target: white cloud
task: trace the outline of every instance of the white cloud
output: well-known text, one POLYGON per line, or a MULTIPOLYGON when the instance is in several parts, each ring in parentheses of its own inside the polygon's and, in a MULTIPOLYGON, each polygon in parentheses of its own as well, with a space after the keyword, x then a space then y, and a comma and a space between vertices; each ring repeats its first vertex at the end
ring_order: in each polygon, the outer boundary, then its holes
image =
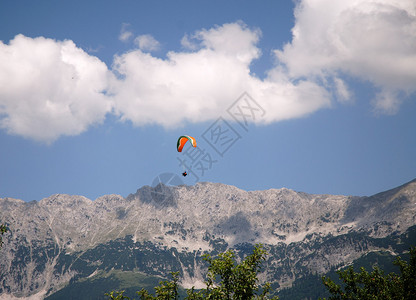
POLYGON ((229 55, 236 55, 239 60, 247 64, 251 63, 253 59, 257 59, 261 55, 261 51, 255 46, 259 40, 261 35, 261 31, 257 29, 253 30, 249 29, 245 24, 241 22, 226 24, 222 26, 218 26, 209 30, 201 30, 194 35, 194 38, 201 40, 201 45, 205 48, 210 49, 218 53, 223 53, 229 55))
POLYGON ((401 103, 400 102, 399 97, 397 92, 392 90, 384 90, 379 93, 376 96, 373 100, 374 110, 376 113, 380 113, 393 114, 397 113, 399 109, 401 103))
POLYGON ((122 27, 119 37, 119 40, 123 42, 127 42, 133 35, 133 33, 132 32, 128 30, 128 28, 130 25, 126 23, 124 23, 123 22, 122 27))
POLYGON ((251 30, 241 23, 233 23, 197 32, 192 36, 194 47, 199 50, 191 52, 169 52, 166 59, 160 59, 138 50, 126 53, 115 58, 114 68, 122 77, 113 91, 115 95, 115 110, 123 120, 129 120, 138 126, 150 123, 158 124, 168 127, 180 125, 183 121, 198 122, 215 119, 224 114, 229 105, 245 90, 267 111, 264 122, 271 122, 305 115, 329 104, 329 97, 326 90, 314 83, 302 81, 296 84, 288 80, 285 74, 275 75, 276 71, 263 81, 250 74, 250 64, 261 55, 256 45, 260 36, 260 30, 251 30))
POLYGON ((150 52, 159 50, 160 46, 160 43, 152 36, 148 34, 144 35, 141 35, 135 38, 135 43, 139 48, 140 50, 144 51, 148 51, 150 52))
POLYGON ((181 41, 181 45, 186 49, 195 51, 196 50, 197 50, 199 46, 197 45, 200 43, 196 43, 191 39, 194 39, 187 34, 185 34, 181 41))
POLYGON ((337 98, 338 101, 344 103, 352 102, 353 98, 352 100, 351 92, 348 87, 344 80, 340 79, 342 78, 335 77, 333 78, 335 87, 335 91, 337 98))
POLYGON ((59 41, 43 38, 30 38, 19 34, 7 45, 0 42, 0 82, 5 83, 0 86, 0 126, 10 133, 46 142, 51 142, 63 135, 78 135, 90 126, 102 122, 107 113, 116 113, 122 120, 129 121, 136 125, 156 124, 168 127, 181 125, 183 121, 198 122, 217 119, 220 115, 225 116, 226 109, 245 90, 266 110, 265 118, 257 121, 267 123, 306 115, 329 105, 330 98, 326 90, 315 83, 306 81, 291 81, 285 72, 277 69, 272 70, 267 79, 261 80, 250 74, 250 64, 262 54, 256 45, 261 35, 260 30, 252 30, 240 22, 199 31, 192 35, 193 42, 197 50, 189 52, 169 52, 164 60, 138 49, 115 57, 112 72, 99 59, 84 52, 71 41, 59 41), (120 75, 117 80, 113 73, 120 75))
POLYGON ((19 34, 8 45, 0 42, 0 127, 4 129, 11 134, 19 135, 50 143, 62 135, 74 135, 79 134, 86 130, 90 125, 102 122, 106 114, 111 111, 112 105, 110 98, 103 94, 112 75, 107 69, 106 65, 95 57, 89 55, 79 48, 71 41, 59 42, 41 37, 32 39, 19 34))
POLYGON ((286 67, 291 77, 305 77, 309 78, 331 76, 337 77, 343 73, 371 82, 381 90, 374 101, 375 107, 388 113, 396 113, 401 101, 397 96, 399 91, 410 93, 416 92, 416 6, 414 0, 362 0, 358 1, 328 0, 305 0, 298 3, 295 12, 295 25, 293 29, 293 40, 282 49, 275 51, 277 57, 286 67))
MULTIPOLYGON (((156 124, 167 127, 180 126, 184 121, 195 122, 214 120, 220 116, 227 117, 226 110, 235 99, 246 90, 266 111, 264 118, 257 121, 265 123, 304 116, 329 106, 334 96, 341 102, 351 102, 354 94, 342 78, 344 74, 372 82, 380 91, 372 101, 377 112, 396 113, 400 106, 400 95, 414 93, 416 88, 416 21, 414 5, 411 1, 364 0, 358 1, 323 0, 305 0, 298 3, 295 13, 295 25, 293 29, 293 40, 275 53, 279 64, 269 70, 265 79, 260 79, 250 73, 250 66, 261 54, 261 50, 257 47, 261 34, 260 30, 250 28, 241 22, 226 24, 185 35, 181 42, 187 51, 181 52, 168 52, 165 58, 158 58, 147 52, 159 49, 159 43, 150 35, 139 36, 135 41, 140 48, 115 56, 111 71, 99 59, 84 52, 71 41, 59 41, 43 38, 30 38, 19 35, 8 44, 0 43, 0 127, 11 133, 43 141, 50 142, 62 135, 76 135, 86 130, 89 126, 102 122, 107 113, 114 113, 123 120, 130 121, 135 125, 156 124), (120 75, 116 80, 114 73, 120 75)), ((128 40, 132 36, 123 24, 121 39, 128 40)))

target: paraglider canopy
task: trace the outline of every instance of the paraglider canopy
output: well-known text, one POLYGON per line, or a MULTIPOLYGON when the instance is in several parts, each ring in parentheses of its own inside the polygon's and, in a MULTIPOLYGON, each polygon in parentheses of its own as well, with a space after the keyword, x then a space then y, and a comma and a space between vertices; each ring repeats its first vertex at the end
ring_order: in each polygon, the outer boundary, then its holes
POLYGON ((183 135, 185 136, 180 136, 177 142, 177 151, 180 152, 181 152, 183 148, 187 141, 189 141, 193 147, 196 147, 196 142, 195 138, 192 137, 187 135, 183 135))

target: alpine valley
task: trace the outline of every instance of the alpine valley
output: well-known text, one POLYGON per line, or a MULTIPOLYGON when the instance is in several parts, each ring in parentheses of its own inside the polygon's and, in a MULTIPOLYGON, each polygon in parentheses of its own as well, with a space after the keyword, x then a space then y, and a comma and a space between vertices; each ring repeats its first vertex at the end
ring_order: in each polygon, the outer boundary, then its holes
POLYGON ((0 199, 0 223, 8 225, 9 231, 3 235, 4 244, 0 252, 0 299, 106 299, 104 293, 114 290, 126 290, 125 295, 134 296, 134 292, 144 287, 151 291, 162 278, 170 278, 170 272, 179 271, 182 288, 203 288, 207 266, 201 255, 208 252, 214 256, 230 248, 235 249, 239 259, 251 253, 256 243, 262 243, 268 254, 259 278, 262 282, 269 281, 282 299, 316 299, 327 295, 319 277, 324 274, 334 274, 334 270, 354 263, 370 268, 375 262, 388 271, 395 256, 400 255, 404 258, 411 245, 416 245, 416 179, 399 187, 368 197, 308 194, 283 188, 260 191, 245 191, 232 186, 216 183, 198 183, 193 186, 167 186, 160 184, 155 187, 145 186, 127 197, 116 195, 105 195, 93 201, 81 196, 57 194, 38 201, 27 202, 9 198, 0 199))

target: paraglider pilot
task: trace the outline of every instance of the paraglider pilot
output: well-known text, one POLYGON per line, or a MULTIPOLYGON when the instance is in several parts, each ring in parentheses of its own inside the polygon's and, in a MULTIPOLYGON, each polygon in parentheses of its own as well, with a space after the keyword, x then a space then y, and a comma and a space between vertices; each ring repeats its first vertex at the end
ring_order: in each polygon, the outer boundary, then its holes
MULTIPOLYGON (((187 135, 183 135, 178 138, 177 145, 177 150, 178 152, 182 152, 182 150, 185 144, 189 141, 193 147, 197 147, 195 138, 192 137, 187 135)), ((186 171, 185 170, 182 174, 184 177, 188 175, 186 171)))

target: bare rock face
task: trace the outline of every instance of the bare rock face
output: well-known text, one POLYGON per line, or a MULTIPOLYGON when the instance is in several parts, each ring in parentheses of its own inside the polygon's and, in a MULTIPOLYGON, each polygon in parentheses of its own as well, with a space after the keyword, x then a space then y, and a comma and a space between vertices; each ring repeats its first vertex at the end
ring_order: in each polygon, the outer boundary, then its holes
MULTIPOLYGON (((0 252, 0 296, 41 298, 61 288, 76 276, 85 276, 97 270, 111 267, 111 255, 107 253, 119 240, 118 251, 126 246, 135 258, 132 269, 164 276, 176 263, 182 271, 183 283, 201 280, 201 271, 197 261, 203 251, 222 251, 230 247, 238 249, 241 245, 260 243, 267 245, 271 253, 264 276, 282 286, 288 286, 303 269, 312 272, 325 272, 332 266, 351 261, 370 251, 384 248, 376 243, 379 239, 400 235, 416 224, 416 179, 400 187, 368 197, 358 197, 335 195, 315 195, 297 192, 283 188, 248 192, 235 187, 216 183, 199 183, 194 186, 167 187, 161 184, 153 188, 146 186, 125 198, 118 195, 105 195, 93 201, 81 196, 53 195, 39 201, 26 202, 8 198, 0 199, 0 222, 7 224, 11 231, 4 236, 4 245, 0 252), (172 260, 170 267, 156 267, 163 263, 151 255, 160 250, 167 261, 172 260)), ((126 258, 123 269, 130 264, 126 258)), ((122 268, 119 264, 111 268, 122 268)))

